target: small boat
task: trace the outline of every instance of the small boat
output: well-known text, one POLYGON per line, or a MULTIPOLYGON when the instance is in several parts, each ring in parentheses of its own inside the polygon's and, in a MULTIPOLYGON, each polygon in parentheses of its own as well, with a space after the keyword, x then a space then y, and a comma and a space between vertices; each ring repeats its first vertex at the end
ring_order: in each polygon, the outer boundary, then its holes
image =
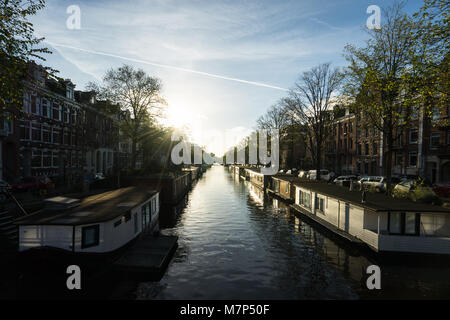
POLYGON ((40 262, 46 265, 53 263, 66 265, 71 264, 96 266, 106 262, 111 262, 120 257, 120 254, 144 233, 159 231, 159 192, 145 187, 127 187, 87 197, 82 200, 64 197, 56 197, 47 199, 45 208, 35 213, 19 218, 15 222, 19 229, 19 250, 21 259, 33 260, 33 264, 25 263, 34 267, 40 262))

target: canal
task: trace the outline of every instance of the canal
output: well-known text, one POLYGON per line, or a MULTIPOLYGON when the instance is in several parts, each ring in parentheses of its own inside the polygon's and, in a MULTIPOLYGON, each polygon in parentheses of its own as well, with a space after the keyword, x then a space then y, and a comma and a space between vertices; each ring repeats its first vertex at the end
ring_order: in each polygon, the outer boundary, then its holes
POLYGON ((450 298, 450 278, 449 265, 438 262, 419 267, 414 261, 388 261, 381 264, 369 254, 335 237, 319 227, 310 225, 297 216, 280 201, 267 196, 247 182, 232 175, 223 166, 212 166, 193 187, 181 207, 163 212, 166 218, 161 223, 162 234, 179 236, 179 247, 166 273, 159 283, 147 282, 137 284, 134 295, 138 299, 347 299, 450 298), (377 263, 381 269, 381 290, 368 290, 366 286, 366 267, 377 263))
POLYGON ((450 298, 450 263, 439 258, 414 257, 410 259, 383 259, 367 250, 356 247, 337 237, 319 226, 310 224, 281 201, 270 197, 247 182, 232 175, 223 166, 212 166, 194 185, 181 203, 175 208, 162 208, 160 226, 162 234, 179 236, 179 246, 162 279, 158 282, 140 282, 124 275, 102 270, 98 278, 83 281, 83 289, 78 292, 69 292, 66 287, 66 272, 62 272, 59 276, 18 273, 13 265, 0 263, 0 269, 3 278, 11 280, 8 286, 0 286, 0 298, 53 299, 77 298, 86 299, 98 298, 127 299, 324 299, 427 299, 450 298), (368 265, 377 264, 381 270, 381 290, 368 290, 366 284, 368 265))

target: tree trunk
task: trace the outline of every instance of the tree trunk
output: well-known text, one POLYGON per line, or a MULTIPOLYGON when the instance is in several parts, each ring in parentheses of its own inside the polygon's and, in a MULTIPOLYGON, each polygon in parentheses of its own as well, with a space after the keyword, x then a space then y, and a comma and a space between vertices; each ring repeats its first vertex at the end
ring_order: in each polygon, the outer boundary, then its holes
POLYGON ((390 195, 391 193, 391 186, 392 166, 392 154, 393 144, 392 131, 393 130, 389 131, 386 138, 387 138, 386 145, 387 145, 386 156, 386 162, 385 160, 386 166, 386 177, 387 178, 386 185, 386 194, 390 195))

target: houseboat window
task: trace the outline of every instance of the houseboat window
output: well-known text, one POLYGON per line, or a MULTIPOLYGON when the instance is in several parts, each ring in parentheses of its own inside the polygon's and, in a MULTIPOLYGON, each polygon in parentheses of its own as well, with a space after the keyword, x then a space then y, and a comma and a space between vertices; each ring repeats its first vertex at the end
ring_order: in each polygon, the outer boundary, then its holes
POLYGON ((405 234, 412 235, 418 235, 419 233, 419 215, 415 213, 413 213, 407 212, 409 213, 405 213, 405 234))
POLYGON ((86 248, 94 246, 97 246, 99 243, 99 225, 92 225, 94 226, 83 227, 82 230, 82 248, 86 248))
POLYGON ((324 212, 324 199, 322 198, 316 197, 316 204, 317 210, 321 211, 319 212, 324 212))
POLYGON ((137 233, 138 231, 138 224, 137 213, 135 213, 134 216, 134 232, 137 233))
POLYGON ((286 188, 285 193, 289 193, 289 184, 286 184, 286 188))
POLYGON ((396 213, 389 212, 389 232, 395 234, 401 234, 401 213, 396 212, 396 213))
POLYGON ((131 218, 131 212, 129 212, 124 215, 125 221, 126 222, 130 220, 131 218))
POLYGON ((117 220, 114 224, 114 228, 115 227, 119 226, 122 222, 122 219, 117 220))
POLYGON ((388 219, 389 233, 394 234, 415 235, 419 235, 420 231, 420 214, 416 213, 406 212, 400 212, 392 213, 392 212, 388 214, 388 219))

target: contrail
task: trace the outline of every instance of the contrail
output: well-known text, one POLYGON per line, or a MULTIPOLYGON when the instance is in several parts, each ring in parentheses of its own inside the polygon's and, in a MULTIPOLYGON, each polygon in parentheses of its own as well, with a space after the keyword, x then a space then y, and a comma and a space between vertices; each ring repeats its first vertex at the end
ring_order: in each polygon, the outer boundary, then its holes
POLYGON ((121 59, 138 63, 145 64, 158 67, 171 69, 186 72, 192 73, 215 78, 232 81, 253 85, 263 87, 284 91, 289 91, 289 89, 284 88, 263 83, 259 82, 249 81, 241 79, 223 76, 195 70, 179 67, 157 63, 138 59, 130 58, 122 56, 109 53, 91 50, 76 47, 67 45, 54 43, 49 41, 44 41, 52 46, 66 48, 88 53, 105 56, 121 59))

